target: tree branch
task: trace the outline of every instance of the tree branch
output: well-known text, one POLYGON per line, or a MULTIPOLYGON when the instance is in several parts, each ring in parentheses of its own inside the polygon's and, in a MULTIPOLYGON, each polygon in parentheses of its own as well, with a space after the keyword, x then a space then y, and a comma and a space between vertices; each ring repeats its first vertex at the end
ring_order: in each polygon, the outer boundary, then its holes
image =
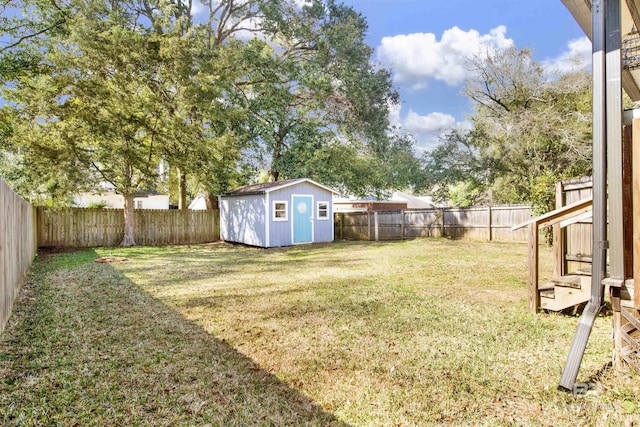
POLYGON ((16 41, 0 49, 0 53, 3 53, 19 45, 25 41, 39 36, 57 27, 66 22, 66 20, 60 20, 52 25, 34 33, 22 36, 16 41))

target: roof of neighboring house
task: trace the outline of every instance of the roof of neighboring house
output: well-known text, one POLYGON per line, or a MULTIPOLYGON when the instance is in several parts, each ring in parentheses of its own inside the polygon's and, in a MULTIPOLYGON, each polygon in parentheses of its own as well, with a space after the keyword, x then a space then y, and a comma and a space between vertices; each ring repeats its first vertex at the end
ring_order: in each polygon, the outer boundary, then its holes
POLYGON ((395 201, 406 201, 409 208, 414 209, 426 209, 434 207, 431 197, 427 196, 419 197, 399 191, 395 191, 390 200, 395 201))
POLYGON ((284 188, 301 183, 306 182, 326 190, 327 191, 337 194, 337 192, 332 189, 307 178, 300 178, 298 179, 294 179, 279 181, 265 183, 261 183, 248 185, 224 192, 221 196, 223 197, 232 196, 266 194, 273 191, 284 188))
POLYGON ((334 204, 393 204, 397 205, 402 204, 407 204, 407 200, 370 200, 366 199, 356 200, 334 199, 334 204))
POLYGON ((187 208, 187 209, 196 210, 205 210, 206 208, 206 202, 203 195, 199 194, 190 202, 187 208))
POLYGON ((334 203, 339 204, 368 203, 372 202, 375 203, 387 203, 392 204, 405 203, 409 209, 427 209, 435 207, 430 196, 425 196, 419 197, 398 191, 395 191, 387 200, 379 200, 374 196, 370 196, 360 199, 354 199, 342 198, 334 199, 334 203))

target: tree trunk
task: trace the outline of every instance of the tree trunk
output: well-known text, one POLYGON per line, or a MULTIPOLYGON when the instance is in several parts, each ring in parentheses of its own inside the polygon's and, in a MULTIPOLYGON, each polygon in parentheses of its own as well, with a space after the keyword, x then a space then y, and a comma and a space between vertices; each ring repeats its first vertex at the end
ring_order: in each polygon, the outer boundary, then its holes
POLYGON ((178 202, 178 209, 181 210, 187 209, 187 204, 186 181, 186 174, 179 168, 177 168, 178 184, 179 189, 178 202))
POLYGON ((218 197, 215 195, 208 192, 205 192, 204 197, 206 205, 206 209, 209 210, 215 210, 219 209, 218 201, 218 197))
POLYGON ((285 149, 285 145, 286 131, 284 131, 285 127, 284 123, 281 123, 277 131, 274 136, 274 144, 271 162, 271 166, 269 172, 269 182, 277 182, 279 178, 281 165, 281 160, 284 154, 285 149))
POLYGON ((135 225, 134 208, 135 210, 134 201, 134 194, 124 194, 124 236, 120 246, 127 247, 136 245, 135 238, 135 225))

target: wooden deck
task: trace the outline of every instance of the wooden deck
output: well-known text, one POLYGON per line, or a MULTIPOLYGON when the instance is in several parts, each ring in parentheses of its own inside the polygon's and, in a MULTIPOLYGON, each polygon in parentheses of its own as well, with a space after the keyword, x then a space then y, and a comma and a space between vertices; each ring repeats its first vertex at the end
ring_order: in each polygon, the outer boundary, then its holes
MULTIPOLYGON (((530 311, 535 312, 540 310, 573 313, 580 312, 591 297, 592 230, 590 206, 591 200, 591 181, 586 178, 557 183, 557 209, 543 216, 530 219, 519 227, 529 227, 529 293, 530 311), (554 241, 553 278, 545 283, 538 283, 538 269, 537 249, 539 230, 545 226, 553 228, 554 241)), ((609 283, 608 279, 604 279, 605 293, 611 305, 614 336, 614 364, 626 363, 640 368, 640 312, 637 308, 640 295, 634 295, 634 278, 629 278, 621 286, 609 283)), ((640 267, 640 257, 628 256, 634 263, 627 262, 628 277, 633 276, 634 268, 640 267)), ((628 238, 627 245, 631 240, 635 246, 640 244, 640 233, 636 236, 628 238)), ((627 226, 629 230, 637 231, 638 228, 627 226)), ((629 253, 637 252, 629 248, 629 253)), ((625 137, 630 138, 628 132, 625 137)))

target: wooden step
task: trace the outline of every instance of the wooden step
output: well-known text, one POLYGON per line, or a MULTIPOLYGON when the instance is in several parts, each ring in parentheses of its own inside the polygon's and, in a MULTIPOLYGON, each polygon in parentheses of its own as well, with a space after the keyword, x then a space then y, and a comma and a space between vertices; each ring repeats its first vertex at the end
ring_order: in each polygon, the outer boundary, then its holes
POLYGON ((593 257, 580 254, 568 254, 564 257, 567 261, 580 262, 590 263, 592 262, 592 258, 593 257))
POLYGON ((575 275, 568 275, 557 278, 552 279, 544 284, 538 287, 538 291, 541 297, 545 296, 543 297, 554 299, 555 297, 555 287, 565 287, 577 289, 581 289, 581 276, 575 275))
POLYGON ((541 308, 553 311, 561 311, 574 306, 587 302, 590 297, 590 276, 570 275, 554 279, 539 288, 541 308))
POLYGON ((555 287, 551 287, 547 288, 539 288, 539 294, 541 298, 543 297, 551 299, 555 299, 555 287))
POLYGON ((625 284, 621 289, 621 305, 627 308, 635 308, 634 297, 635 290, 634 283, 634 278, 625 280, 625 284))
POLYGON ((569 273, 575 275, 587 276, 591 276, 591 268, 582 268, 569 273))
POLYGON ((583 276, 573 274, 567 275, 557 278, 551 279, 550 283, 552 283, 556 286, 575 288, 577 289, 581 288, 581 281, 583 276))

